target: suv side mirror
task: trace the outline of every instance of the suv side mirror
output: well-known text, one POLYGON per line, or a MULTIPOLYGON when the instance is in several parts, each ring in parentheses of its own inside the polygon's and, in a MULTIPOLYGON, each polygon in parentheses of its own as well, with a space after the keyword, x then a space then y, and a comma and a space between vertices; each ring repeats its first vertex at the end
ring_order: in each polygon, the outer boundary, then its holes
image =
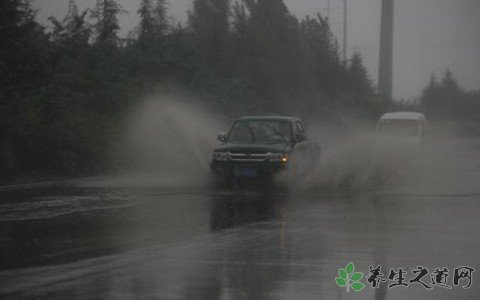
POLYGON ((219 134, 218 133, 217 140, 221 142, 225 142, 227 141, 227 137, 225 133, 223 132, 219 134))
POLYGON ((301 133, 297 133, 295 136, 295 142, 298 143, 306 141, 307 139, 306 135, 301 133))

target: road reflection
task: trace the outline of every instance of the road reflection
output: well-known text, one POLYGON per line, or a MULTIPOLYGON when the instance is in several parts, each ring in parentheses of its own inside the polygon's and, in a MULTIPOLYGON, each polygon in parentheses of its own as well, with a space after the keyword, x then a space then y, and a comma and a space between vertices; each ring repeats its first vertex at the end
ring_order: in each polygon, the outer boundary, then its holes
MULTIPOLYGON (((360 272, 368 273, 369 266, 381 266, 384 274, 391 268, 416 266, 417 262, 428 266, 471 264, 474 268, 479 246, 475 237, 478 226, 477 203, 468 199, 397 196, 393 194, 359 193, 347 195, 256 190, 168 190, 155 188, 150 189, 112 190, 70 190, 69 194, 55 195, 55 190, 37 197, 33 195, 19 199, 20 206, 4 201, 0 207, 12 220, 2 222, 0 248, 3 266, 10 266, 0 271, 0 295, 35 297, 51 296, 61 298, 144 298, 223 299, 346 299, 353 296, 335 285, 334 279, 339 268, 352 261, 360 272), (38 219, 30 218, 38 215, 38 210, 28 208, 40 203, 50 206, 51 212, 38 219), (447 209, 450 216, 463 216, 447 227, 443 226, 447 209), (463 256, 456 255, 455 242, 463 244, 463 256), (58 209, 72 212, 57 216, 58 209)), ((389 290, 385 284, 373 290, 364 279, 366 286, 361 299, 448 299, 452 295, 439 290, 425 292, 414 288, 389 290)), ((463 295, 480 295, 476 286, 463 295)))
POLYGON ((224 229, 232 228, 250 223, 274 219, 281 217, 287 198, 287 194, 275 194, 270 191, 255 193, 233 193, 225 195, 212 195, 210 203, 210 223, 212 232, 224 229))
POLYGON ((197 273, 191 273, 185 282, 189 282, 184 289, 184 299, 200 299, 204 300, 217 299, 265 299, 275 291, 288 276, 288 269, 278 262, 282 255, 282 249, 285 245, 286 211, 287 194, 283 193, 278 194, 267 191, 241 191, 230 193, 215 193, 211 195, 210 204, 210 230, 215 234, 212 238, 215 246, 206 253, 202 259, 209 262, 199 269, 197 273))

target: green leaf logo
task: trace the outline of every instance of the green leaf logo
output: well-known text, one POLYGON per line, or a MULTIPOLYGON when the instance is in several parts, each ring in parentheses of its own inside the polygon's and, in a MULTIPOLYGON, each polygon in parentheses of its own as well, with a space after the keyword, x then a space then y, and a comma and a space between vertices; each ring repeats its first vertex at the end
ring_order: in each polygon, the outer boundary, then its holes
POLYGON ((364 276, 364 274, 360 272, 355 272, 355 267, 353 262, 349 262, 344 269, 339 269, 338 272, 339 277, 336 277, 335 280, 336 284, 340 287, 346 287, 347 292, 350 292, 350 288, 356 292, 360 292, 366 287, 361 281, 364 276))

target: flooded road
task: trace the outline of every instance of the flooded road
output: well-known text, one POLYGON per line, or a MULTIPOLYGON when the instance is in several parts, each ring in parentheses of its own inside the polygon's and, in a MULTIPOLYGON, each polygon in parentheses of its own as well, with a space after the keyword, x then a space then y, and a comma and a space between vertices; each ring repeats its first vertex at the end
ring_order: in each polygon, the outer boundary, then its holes
MULTIPOLYGON (((448 181, 459 189, 436 186, 435 190, 421 189, 376 189, 336 192, 276 189, 272 191, 241 190, 235 191, 202 187, 163 187, 150 182, 143 185, 108 184, 110 178, 82 180, 0 190, 0 295, 4 298, 37 298, 50 297, 64 299, 104 298, 111 299, 426 299, 480 299, 479 271, 474 271, 470 289, 461 288, 468 283, 464 277, 458 286, 453 286, 454 269, 465 265, 480 271, 480 243, 479 238, 480 186, 476 185, 478 164, 455 165, 459 174, 469 174, 467 178, 448 181), (356 270, 363 273, 364 290, 357 293, 335 285, 335 278, 348 262, 354 262, 356 270), (433 288, 427 289, 419 283, 409 283, 420 265, 430 272, 446 267, 449 271, 448 284, 452 289, 432 285, 430 275, 422 279, 433 288), (381 266, 385 281, 374 289, 368 280, 370 266, 381 266), (388 277, 391 271, 404 270, 407 287, 389 287, 399 276, 388 277)), ((429 182, 441 180, 439 175, 429 182)))

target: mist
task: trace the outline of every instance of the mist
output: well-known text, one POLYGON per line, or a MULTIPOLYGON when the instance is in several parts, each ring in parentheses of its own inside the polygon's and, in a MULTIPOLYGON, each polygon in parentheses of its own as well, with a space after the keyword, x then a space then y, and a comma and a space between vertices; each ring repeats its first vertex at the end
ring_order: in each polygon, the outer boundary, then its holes
POLYGON ((116 166, 116 173, 115 178, 102 181, 101 185, 153 186, 164 187, 181 187, 186 188, 208 186, 211 182, 209 166, 213 148, 216 143, 216 136, 221 128, 226 128, 225 118, 208 110, 205 105, 188 97, 165 93, 162 93, 149 97, 139 103, 123 124, 120 141, 114 145, 111 151, 111 158, 116 166))
POLYGON ((475 277, 479 268, 480 127, 479 0, 396 0, 393 20, 389 4, 382 11, 382 54, 379 60, 380 3, 391 4, 393 0, 348 0, 348 20, 343 19, 343 0, 280 0, 179 0, 23 1, 0 1, 0 274, 0 298, 109 299, 113 298, 206 299, 341 299, 358 296, 363 299, 480 299, 480 288, 475 277), (347 46, 343 50, 343 20, 347 24, 347 46))
MULTIPOLYGON (((429 133, 421 145, 411 145, 400 142, 379 142, 375 136, 376 122, 352 117, 340 117, 335 121, 319 121, 314 118, 307 120, 309 138, 321 145, 321 157, 313 172, 303 177, 292 180, 289 171, 275 179, 276 188, 285 188, 295 193, 315 192, 332 193, 360 193, 376 191, 389 194, 406 195, 445 195, 462 194, 469 195, 476 192, 476 179, 469 172, 478 166, 478 157, 472 156, 472 150, 480 146, 480 138, 468 134, 476 125, 462 122, 452 122, 448 123, 432 121, 428 126, 429 133)), ((118 165, 117 172, 113 179, 97 180, 90 184, 101 186, 135 186, 190 188, 213 188, 216 180, 209 168, 213 149, 221 143, 216 138, 218 133, 228 131, 233 120, 212 111, 206 103, 187 97, 164 93, 145 99, 134 110, 124 125, 121 143, 116 145, 113 157, 118 165)), ((227 186, 217 185, 221 190, 225 190, 227 186)))

